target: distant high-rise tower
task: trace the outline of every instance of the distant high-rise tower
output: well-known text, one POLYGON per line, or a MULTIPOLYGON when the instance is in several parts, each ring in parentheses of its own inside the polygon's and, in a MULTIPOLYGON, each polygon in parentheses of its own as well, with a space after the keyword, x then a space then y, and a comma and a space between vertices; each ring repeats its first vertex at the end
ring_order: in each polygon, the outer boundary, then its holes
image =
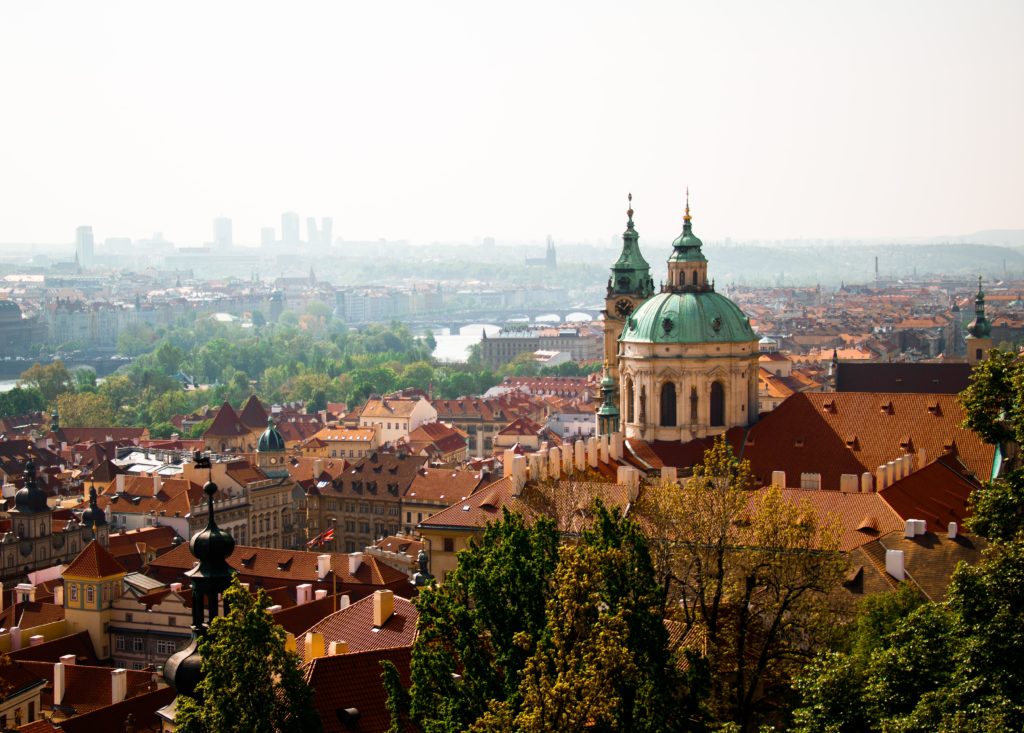
POLYGON ((94 238, 91 226, 79 226, 76 230, 76 256, 81 267, 88 267, 92 265, 94 260, 94 238))
POLYGON ((300 223, 299 214, 292 212, 285 212, 281 218, 281 243, 286 246, 294 246, 300 244, 300 223))
POLYGON ((213 242, 216 249, 228 249, 233 246, 232 225, 232 219, 224 217, 219 217, 214 219, 213 224, 213 242))
POLYGON ((311 247, 316 247, 320 242, 320 236, 318 232, 317 222, 315 217, 307 217, 307 241, 311 247))
POLYGON ((331 247, 333 240, 333 221, 332 217, 323 217, 321 220, 320 232, 321 236, 321 244, 325 247, 331 247))
POLYGON ((308 244, 312 247, 329 247, 332 242, 332 232, 333 220, 329 217, 325 217, 321 218, 319 226, 315 217, 307 217, 307 238, 308 244))

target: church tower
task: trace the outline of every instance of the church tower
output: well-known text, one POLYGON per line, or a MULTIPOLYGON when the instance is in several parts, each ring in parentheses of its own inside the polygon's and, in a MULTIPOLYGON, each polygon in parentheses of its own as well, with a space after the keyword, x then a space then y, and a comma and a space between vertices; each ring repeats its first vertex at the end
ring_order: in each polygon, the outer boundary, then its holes
POLYGON ((758 341, 745 314, 734 302, 715 292, 714 282, 709 280, 701 240, 693 234, 688 200, 681 235, 674 241, 668 261, 668 280, 658 294, 648 298, 626 316, 619 343, 619 409, 626 438, 638 438, 649 441, 685 441, 720 434, 733 427, 750 425, 758 418, 758 341))
POLYGON ((966 339, 967 360, 969 364, 977 364, 984 360, 993 345, 991 335, 991 325, 986 316, 984 305, 984 294, 982 288, 982 276, 978 277, 978 292, 975 299, 975 318, 967 327, 968 334, 966 339))
POLYGON ((608 376, 618 384, 618 341, 627 319, 637 306, 653 294, 654 288, 649 265, 641 253, 633 220, 632 193, 628 195, 627 226, 623 236, 623 246, 619 257, 612 267, 607 286, 603 325, 605 353, 604 358, 608 368, 608 376))

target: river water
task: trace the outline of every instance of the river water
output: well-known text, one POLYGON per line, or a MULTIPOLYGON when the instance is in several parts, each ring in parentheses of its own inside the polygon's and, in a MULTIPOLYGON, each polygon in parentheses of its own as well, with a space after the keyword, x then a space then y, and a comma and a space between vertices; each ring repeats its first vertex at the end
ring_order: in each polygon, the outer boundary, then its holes
POLYGON ((448 328, 432 330, 436 343, 436 347, 433 353, 434 358, 442 362, 463 362, 467 361, 471 347, 482 340, 482 334, 486 331, 488 337, 494 336, 500 332, 500 327, 492 324, 470 324, 460 328, 458 334, 451 334, 448 328))

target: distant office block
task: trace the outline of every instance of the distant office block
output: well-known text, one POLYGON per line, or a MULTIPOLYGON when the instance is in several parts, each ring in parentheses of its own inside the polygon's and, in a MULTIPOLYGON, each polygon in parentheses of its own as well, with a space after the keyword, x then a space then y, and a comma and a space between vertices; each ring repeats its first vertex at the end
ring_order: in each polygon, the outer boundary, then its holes
POLYGON ((320 231, 322 245, 326 247, 330 247, 333 240, 333 219, 330 217, 322 217, 320 231))
POLYGON ((76 255, 80 266, 85 267, 92 265, 94 260, 94 239, 91 226, 79 226, 76 230, 76 255))
POLYGON ((261 245, 264 247, 271 247, 275 245, 276 241, 276 233, 274 227, 263 227, 261 230, 261 245))
POLYGON ((320 244, 320 238, 318 230, 317 222, 315 217, 307 217, 307 240, 310 246, 314 247, 320 244))
POLYGON ((227 249, 233 247, 232 219, 224 217, 219 217, 214 219, 213 224, 213 241, 215 248, 222 249, 227 249))
POLYGON ((300 244, 300 223, 299 214, 292 212, 285 212, 281 218, 281 241, 284 246, 294 246, 300 244))
POLYGON ((307 241, 311 247, 330 247, 332 240, 332 234, 333 220, 329 217, 322 217, 318 225, 316 217, 307 217, 307 241))

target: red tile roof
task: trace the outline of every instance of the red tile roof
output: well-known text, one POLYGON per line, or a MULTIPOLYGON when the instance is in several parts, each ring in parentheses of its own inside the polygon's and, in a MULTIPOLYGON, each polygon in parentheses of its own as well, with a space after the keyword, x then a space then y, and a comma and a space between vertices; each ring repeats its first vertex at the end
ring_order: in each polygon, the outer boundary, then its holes
POLYGON ((71 654, 75 655, 78 663, 83 664, 90 664, 98 662, 88 631, 84 631, 50 640, 35 646, 24 646, 19 650, 10 652, 9 656, 14 660, 45 662, 51 664, 58 662, 61 656, 71 654))
POLYGON ((62 574, 65 577, 93 578, 97 579, 126 573, 125 568, 101 545, 93 539, 64 570, 62 574))
POLYGON ((238 415, 226 400, 221 406, 207 430, 203 433, 203 437, 237 437, 249 435, 252 431, 243 424, 238 415))
POLYGON ((239 413, 239 421, 252 431, 259 429, 265 429, 267 425, 269 414, 257 396, 254 394, 249 397, 243 405, 241 413, 239 413))
POLYGON ((387 709, 387 695, 381 679, 381 661, 389 661, 396 665, 403 686, 407 687, 411 684, 410 671, 411 649, 405 647, 397 649, 382 649, 316 658, 304 666, 307 682, 314 690, 313 700, 322 721, 324 733, 386 733, 390 726, 390 715, 387 709), (353 723, 344 723, 338 713, 352 708, 359 710, 359 720, 353 723))
MULTIPOLYGON (((377 649, 403 647, 411 647, 415 640, 418 612, 411 602, 398 596, 393 596, 394 612, 380 629, 373 626, 374 596, 367 596, 346 608, 336 611, 313 625, 308 631, 321 633, 324 637, 325 648, 331 641, 344 641, 348 643, 349 653, 377 649)), ((300 658, 307 662, 304 636, 297 636, 296 645, 300 658)))
POLYGON ((115 733, 124 730, 125 721, 130 714, 134 717, 136 733, 161 730, 161 723, 156 711, 170 703, 176 696, 175 690, 169 686, 152 691, 144 692, 115 705, 108 705, 87 713, 60 722, 60 729, 65 733, 96 733, 100 731, 108 731, 115 733))
POLYGON ((925 519, 929 530, 943 533, 947 531, 949 522, 955 522, 960 526, 970 514, 969 499, 972 492, 981 486, 954 455, 945 455, 925 467, 894 483, 880 492, 881 496, 902 519, 925 519))

